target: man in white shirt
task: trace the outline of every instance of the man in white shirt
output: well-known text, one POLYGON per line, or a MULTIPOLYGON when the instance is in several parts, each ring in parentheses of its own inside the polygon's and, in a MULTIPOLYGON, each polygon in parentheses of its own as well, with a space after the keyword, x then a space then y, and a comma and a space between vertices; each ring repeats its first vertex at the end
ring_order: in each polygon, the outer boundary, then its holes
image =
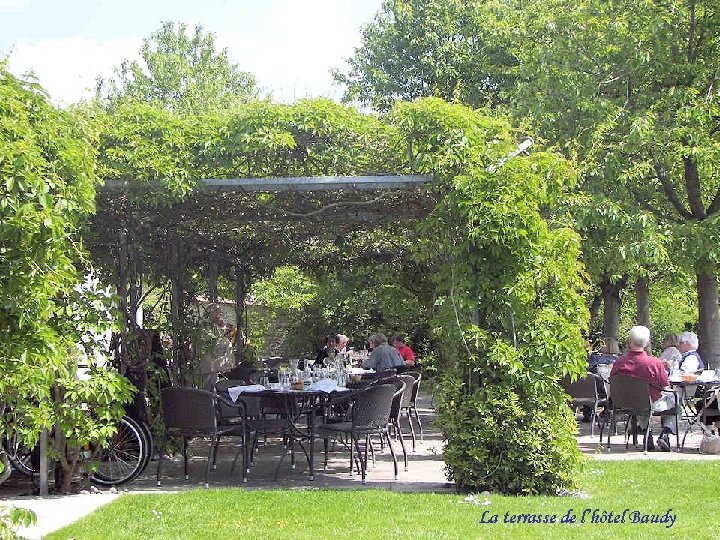
POLYGON ((698 346, 698 338, 696 334, 692 332, 682 332, 678 338, 679 343, 678 347, 682 355, 682 356, 679 368, 685 373, 692 373, 704 369, 704 364, 697 350, 698 346))

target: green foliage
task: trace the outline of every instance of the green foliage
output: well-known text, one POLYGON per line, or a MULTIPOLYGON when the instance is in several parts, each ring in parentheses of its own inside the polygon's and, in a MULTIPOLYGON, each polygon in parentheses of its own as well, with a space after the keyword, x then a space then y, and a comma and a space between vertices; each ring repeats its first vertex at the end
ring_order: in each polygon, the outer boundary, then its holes
POLYGON ((251 294, 259 304, 273 310, 281 310, 291 314, 296 314, 317 296, 317 285, 310 279, 296 266, 286 266, 276 268, 272 278, 254 284, 251 294))
POLYGON ((37 515, 32 511, 27 509, 21 508, 0 506, 0 540, 23 540, 15 531, 15 527, 28 527, 37 523, 37 515))
POLYGON ((473 491, 489 491, 524 495, 553 494, 556 488, 574 485, 581 460, 573 434, 574 419, 561 391, 552 382, 541 388, 518 376, 481 385, 468 394, 464 392, 461 380, 451 375, 444 375, 436 384, 437 408, 444 431, 450 435, 443 454, 449 476, 460 488, 473 491))
POLYGON ((188 121, 181 116, 152 105, 140 102, 123 101, 110 115, 96 109, 87 111, 91 116, 97 131, 99 156, 97 173, 100 178, 125 183, 138 198, 148 199, 159 205, 165 205, 175 200, 180 200, 187 196, 194 186, 190 148, 190 129, 188 121))
POLYGON ((227 50, 216 51, 214 34, 205 32, 201 25, 195 26, 193 35, 188 35, 186 24, 165 21, 160 29, 144 40, 140 52, 142 62, 124 60, 115 73, 115 78, 98 80, 98 94, 110 108, 126 99, 158 104, 167 109, 192 113, 229 108, 257 97, 255 77, 249 73, 241 71, 228 58, 227 50))
POLYGON ((569 163, 554 153, 538 151, 527 157, 505 158, 515 146, 514 133, 506 120, 430 98, 413 104, 401 104, 392 112, 414 147, 416 166, 423 172, 432 170, 440 182, 436 188, 444 195, 426 226, 426 234, 435 239, 427 256, 445 262, 436 278, 442 306, 437 322, 448 364, 457 366, 440 386, 441 422, 448 441, 445 456, 449 475, 464 487, 523 493, 549 493, 572 484, 580 460, 573 438, 573 429, 560 387, 554 382, 564 374, 584 371, 585 357, 581 335, 588 322, 582 296, 584 286, 579 237, 560 220, 548 221, 577 175, 569 163))
POLYGON ((0 273, 3 277, 0 292, 0 394, 16 418, 13 428, 27 444, 34 444, 41 429, 56 426, 74 442, 105 439, 130 392, 129 384, 120 375, 104 371, 93 371, 94 376, 82 381, 75 379, 79 358, 94 365, 99 346, 96 339, 112 324, 113 316, 108 310, 109 297, 83 285, 76 267, 85 258, 79 239, 79 228, 84 218, 94 210, 94 150, 87 142, 89 127, 82 116, 54 109, 47 101, 43 90, 33 82, 15 78, 0 65, 0 273), (90 419, 83 404, 94 407, 94 417, 90 419))
POLYGON ((345 100, 356 100, 382 111, 388 111, 394 102, 401 100, 411 101, 419 97, 434 96, 475 106, 498 103, 503 86, 512 84, 510 68, 514 62, 494 30, 497 9, 492 2, 465 2, 461 0, 385 0, 374 20, 363 28, 363 43, 348 60, 349 68, 347 73, 335 72, 336 81, 346 86, 345 100))

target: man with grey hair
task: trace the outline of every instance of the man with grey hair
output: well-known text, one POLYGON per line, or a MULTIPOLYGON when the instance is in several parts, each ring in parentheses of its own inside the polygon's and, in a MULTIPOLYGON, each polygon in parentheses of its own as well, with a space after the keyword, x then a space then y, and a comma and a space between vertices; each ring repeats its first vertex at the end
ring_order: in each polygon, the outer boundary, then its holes
POLYGON ((678 338, 678 347, 681 353, 680 369, 686 373, 692 373, 704 369, 704 364, 697 350, 698 346, 698 338, 696 334, 692 332, 682 332, 678 338))
POLYGON ((404 361, 395 347, 388 345, 387 340, 384 334, 379 333, 371 336, 369 341, 373 348, 371 355, 365 363, 363 367, 373 369, 377 372, 392 370, 405 365, 404 361))
MULTIPOLYGON (((645 349, 650 341, 650 330, 644 326, 635 326, 629 331, 628 342, 628 349, 614 364, 610 374, 611 378, 619 374, 644 380, 649 383, 649 390, 654 412, 669 410, 675 406, 675 394, 671 392, 663 394, 662 389, 669 385, 668 377, 664 364, 661 360, 646 353, 645 349)), ((675 416, 662 416, 663 431, 658 439, 658 444, 663 451, 670 451, 669 434, 674 432, 677 428, 677 420, 675 416)), ((638 427, 645 431, 649 421, 649 416, 637 415, 638 427)), ((647 450, 655 450, 651 431, 648 431, 647 450)))

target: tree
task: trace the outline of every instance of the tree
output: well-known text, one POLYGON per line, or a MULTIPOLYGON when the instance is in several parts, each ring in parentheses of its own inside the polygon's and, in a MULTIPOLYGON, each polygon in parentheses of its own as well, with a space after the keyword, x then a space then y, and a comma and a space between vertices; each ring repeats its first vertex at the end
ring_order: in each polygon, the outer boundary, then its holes
POLYGON ((102 353, 95 337, 107 329, 113 322, 107 310, 98 312, 95 295, 81 293, 79 268, 86 259, 78 237, 84 221, 94 210, 95 183, 94 162, 95 152, 89 144, 89 129, 83 118, 68 111, 58 111, 49 104, 45 92, 34 82, 13 77, 0 62, 0 276, 0 379, 0 396, 16 419, 11 426, 23 442, 34 445, 42 428, 58 427, 62 437, 57 442, 66 484, 59 489, 67 489, 77 462, 78 451, 69 460, 62 444, 81 445, 92 441, 101 443, 112 435, 114 423, 123 412, 122 405, 130 395, 131 387, 121 374, 96 366, 95 355, 102 353), (91 365, 92 376, 81 381, 76 378, 79 358, 91 365))
POLYGON ((140 52, 143 62, 124 60, 115 73, 115 78, 98 80, 97 94, 111 105, 124 98, 159 104, 166 108, 178 111, 195 113, 208 110, 228 108, 256 97, 258 93, 254 76, 250 73, 239 70, 237 65, 229 61, 227 49, 216 50, 214 33, 205 33, 202 26, 197 25, 192 36, 187 35, 187 25, 163 22, 160 29, 144 40, 140 52))
POLYGON ((720 45, 720 13, 715 2, 704 0, 674 0, 662 3, 646 0, 639 2, 589 0, 568 5, 554 0, 540 0, 525 7, 529 46, 514 49, 520 61, 517 103, 519 112, 532 115, 542 131, 556 140, 571 140, 583 159, 585 174, 603 180, 606 190, 614 191, 629 210, 649 212, 668 232, 676 259, 695 272, 697 284, 701 352, 711 364, 720 360, 720 333, 716 272, 720 260, 718 218, 720 207, 720 106, 718 92, 720 45))
POLYGON ((494 34, 492 21, 497 17, 492 3, 457 0, 385 0, 374 21, 363 28, 363 44, 348 61, 349 69, 347 73, 335 71, 335 79, 346 86, 345 100, 355 100, 383 111, 388 110, 394 101, 432 96, 476 106, 499 103, 502 89, 513 82, 509 68, 513 63, 498 35, 494 34))

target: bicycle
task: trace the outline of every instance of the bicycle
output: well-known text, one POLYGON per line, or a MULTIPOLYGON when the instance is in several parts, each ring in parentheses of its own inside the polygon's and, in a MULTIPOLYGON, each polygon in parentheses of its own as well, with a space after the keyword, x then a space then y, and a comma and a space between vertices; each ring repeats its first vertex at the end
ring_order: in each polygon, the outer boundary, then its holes
MULTIPOLYGON (((117 486, 133 480, 142 473, 149 463, 152 453, 152 438, 148 427, 126 415, 119 420, 115 434, 102 449, 91 444, 87 450, 77 449, 73 451, 82 452, 81 458, 88 470, 90 482, 104 486, 117 486)), ((17 434, 3 438, 0 454, 0 458, 7 466, 1 474, 0 479, 6 480, 13 469, 35 480, 40 477, 40 464, 39 447, 31 448, 18 443, 17 434)))

